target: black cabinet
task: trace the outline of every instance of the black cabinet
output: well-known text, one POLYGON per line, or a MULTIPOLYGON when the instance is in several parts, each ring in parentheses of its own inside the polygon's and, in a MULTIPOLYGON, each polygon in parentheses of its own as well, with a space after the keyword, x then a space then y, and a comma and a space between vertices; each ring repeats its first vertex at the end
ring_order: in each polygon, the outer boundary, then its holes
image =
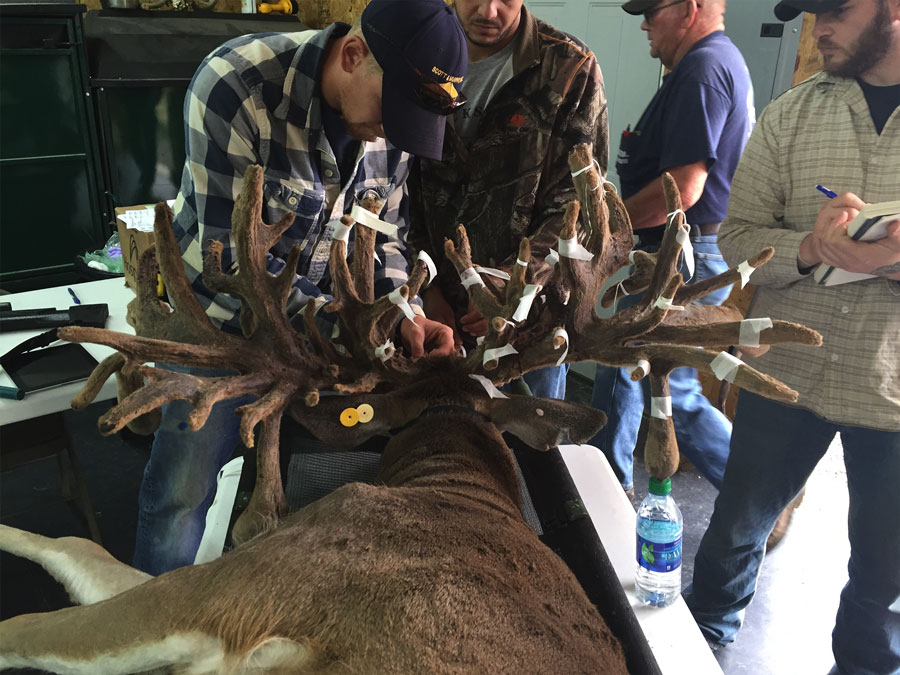
POLYGON ((83 6, 61 4, 7 5, 0 5, 0 288, 11 291, 52 286, 74 280, 74 254, 101 247, 108 235, 102 205, 100 153, 87 73, 82 27, 83 6))

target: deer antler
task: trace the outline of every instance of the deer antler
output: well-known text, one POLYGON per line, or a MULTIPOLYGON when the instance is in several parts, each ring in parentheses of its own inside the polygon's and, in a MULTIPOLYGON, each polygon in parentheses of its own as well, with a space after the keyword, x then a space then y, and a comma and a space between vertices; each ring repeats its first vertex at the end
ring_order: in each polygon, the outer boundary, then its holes
MULTIPOLYGON (((533 305, 527 322, 514 320, 511 309, 517 307, 523 295, 521 285, 510 283, 504 303, 498 302, 477 283, 468 287, 470 298, 488 320, 489 329, 483 344, 468 358, 471 369, 488 371, 494 383, 506 382, 524 372, 558 363, 589 360, 617 367, 635 367, 631 378, 637 380, 649 374, 654 407, 645 454, 648 470, 659 479, 670 476, 677 469, 678 455, 671 415, 665 413, 669 372, 676 367, 691 366, 732 380, 739 386, 772 399, 795 401, 798 394, 784 385, 742 363, 702 347, 722 348, 739 344, 747 327, 737 309, 690 304, 693 300, 740 280, 772 257, 773 249, 766 249, 739 266, 697 284, 685 285, 677 270, 679 230, 686 231, 678 188, 669 174, 662 176, 670 217, 660 250, 655 256, 636 255, 637 271, 628 284, 629 293, 646 289, 641 302, 606 319, 596 315, 595 302, 606 281, 627 262, 632 243, 632 230, 625 206, 613 190, 605 190, 596 169, 581 170, 594 162, 588 146, 577 146, 570 155, 570 165, 581 205, 573 201, 566 210, 559 242, 559 261, 545 287, 545 302, 533 305), (508 355, 500 361, 483 359, 486 351, 505 347, 508 355), (587 221, 585 231, 579 232, 578 221, 579 210, 587 221), (564 343, 568 349, 563 359, 559 352, 564 343)), ((821 335, 799 324, 775 320, 769 328, 757 336, 761 348, 782 342, 821 345, 821 335)), ((472 266, 466 234, 461 227, 457 246, 447 241, 446 254, 463 277, 472 266)), ((528 242, 523 239, 519 259, 528 260, 528 242)))

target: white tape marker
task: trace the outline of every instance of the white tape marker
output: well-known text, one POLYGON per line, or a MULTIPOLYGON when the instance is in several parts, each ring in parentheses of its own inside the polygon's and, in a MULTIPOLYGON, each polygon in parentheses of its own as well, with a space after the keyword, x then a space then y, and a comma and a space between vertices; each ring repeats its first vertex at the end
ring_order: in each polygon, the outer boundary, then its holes
POLYGON ((744 362, 727 352, 721 351, 713 360, 710 364, 710 366, 717 379, 727 381, 733 383, 736 374, 739 368, 744 362))
MULTIPOLYGON (((563 338, 565 346, 563 353, 556 363, 557 366, 561 365, 566 358, 569 346, 569 337, 566 330, 563 328, 557 328, 553 334, 554 338, 559 337, 563 338)), ((559 346, 554 345, 554 349, 559 349, 559 346)))
POLYGON ((485 350, 483 356, 483 365, 489 362, 489 361, 498 360, 504 356, 518 354, 518 352, 511 344, 507 344, 501 347, 485 350))
POLYGON ((672 416, 672 400, 671 396, 667 396, 659 397, 651 396, 650 402, 651 404, 651 417, 662 419, 666 419, 672 416))
POLYGON ((774 327, 771 318, 762 318, 746 319, 741 321, 739 337, 739 345, 749 347, 760 347, 760 335, 763 330, 774 327))
POLYGON ((470 267, 462 271, 459 276, 462 284, 466 289, 473 285, 477 284, 483 286, 485 285, 479 274, 474 270, 476 269, 470 267))
POLYGON ((524 287, 523 294, 519 301, 518 307, 512 317, 513 321, 523 321, 526 319, 537 293, 541 290, 542 286, 529 284, 524 287))
POLYGON ((642 372, 641 378, 647 376, 650 372, 650 364, 648 360, 644 359, 639 359, 637 366, 629 366, 624 369, 629 376, 633 375, 636 370, 640 368, 642 372))
POLYGON ((475 265, 474 270, 480 274, 484 274, 505 280, 510 280, 510 275, 506 272, 495 268, 476 266, 475 265))
POLYGON ((559 261, 559 254, 555 251, 551 249, 548 254, 545 258, 545 261, 551 268, 555 268, 559 261))
POLYGON ((489 397, 493 399, 500 398, 504 399, 509 398, 505 394, 496 387, 491 380, 484 376, 476 374, 469 374, 469 377, 479 382, 484 388, 489 397))
POLYGON ((381 220, 375 214, 357 204, 351 208, 350 216, 357 222, 379 232, 392 236, 396 236, 398 230, 398 226, 381 220))
POLYGON ((689 232, 683 228, 679 228, 676 234, 676 242, 681 246, 685 264, 689 275, 685 281, 692 279, 694 275, 695 264, 693 247, 690 238, 689 232))
POLYGON ((418 253, 417 261, 421 260, 425 263, 428 270, 429 277, 424 285, 427 287, 437 277, 437 269, 435 263, 428 253, 423 250, 418 253))
POLYGON ((394 355, 395 351, 395 347, 391 340, 389 340, 381 346, 375 348, 375 355, 383 362, 388 360, 394 355))
POLYGON ((388 297, 391 302, 401 308, 405 317, 414 323, 416 316, 408 302, 408 301, 402 294, 400 289, 396 289, 389 294, 388 297))
POLYGON ((674 305, 672 299, 661 296, 655 301, 654 305, 655 307, 667 310, 684 310, 684 306, 674 305))
POLYGON ((737 270, 741 277, 741 288, 744 288, 749 281, 751 276, 756 269, 750 265, 748 261, 745 260, 738 265, 737 270))
POLYGON ((593 258, 593 255, 577 241, 577 236, 570 239, 558 239, 558 245, 559 255, 565 257, 581 260, 589 260, 593 258))
POLYGON ((348 244, 349 242, 349 234, 352 228, 352 225, 348 226, 343 224, 340 220, 332 221, 333 229, 333 234, 332 236, 333 240, 341 240, 348 244))
POLYGON ((527 262, 522 260, 519 258, 516 259, 516 264, 521 265, 519 266, 527 267, 528 263, 527 262))

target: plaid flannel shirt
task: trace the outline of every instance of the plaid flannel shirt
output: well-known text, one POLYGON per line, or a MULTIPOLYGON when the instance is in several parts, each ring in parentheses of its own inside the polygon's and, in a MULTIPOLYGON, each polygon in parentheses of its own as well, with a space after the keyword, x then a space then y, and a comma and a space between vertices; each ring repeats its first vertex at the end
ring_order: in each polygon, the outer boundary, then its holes
POLYGON ((900 282, 883 277, 828 287, 818 285, 811 274, 801 275, 796 266, 800 242, 811 232, 824 198, 814 187, 820 183, 840 193, 849 191, 872 203, 900 199, 900 108, 896 109, 879 136, 876 132, 862 90, 855 80, 820 73, 783 94, 766 108, 752 134, 734 176, 728 213, 719 233, 719 246, 726 260, 734 266, 769 245, 776 249, 772 260, 752 274, 751 282, 758 285, 748 315, 799 322, 822 333, 824 346, 817 348, 787 344, 777 345, 748 364, 784 382, 799 392, 798 405, 832 422, 892 431, 900 430, 900 282))
POLYGON ((202 261, 210 240, 223 242, 222 270, 236 272, 235 243, 231 230, 232 211, 248 166, 259 163, 264 171, 263 220, 272 225, 287 213, 294 213, 293 223, 267 255, 267 268, 272 275, 282 270, 291 247, 300 244, 302 252, 287 305, 289 315, 295 316, 311 298, 327 294, 331 285, 328 264, 334 222, 366 196, 374 193, 383 204, 379 218, 399 227, 396 237, 378 233, 376 240, 375 296, 384 295, 406 283, 408 276, 406 236, 408 228, 406 181, 410 156, 382 140, 361 143, 354 175, 342 178, 323 128, 319 74, 328 39, 347 31, 347 24, 335 24, 321 31, 248 35, 228 41, 205 58, 192 81, 185 100, 186 159, 181 188, 174 207, 174 228, 187 274, 200 301, 215 324, 231 332, 239 332, 239 299, 209 290, 201 281, 202 261))

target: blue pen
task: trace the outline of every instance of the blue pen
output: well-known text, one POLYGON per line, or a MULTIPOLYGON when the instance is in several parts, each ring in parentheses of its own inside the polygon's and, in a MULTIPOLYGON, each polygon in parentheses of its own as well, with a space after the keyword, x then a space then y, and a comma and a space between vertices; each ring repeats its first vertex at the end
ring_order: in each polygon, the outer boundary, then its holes
POLYGON ((68 292, 72 298, 76 305, 77 304, 81 304, 81 301, 73 290, 72 288, 67 288, 68 292))
POLYGON ((821 185, 815 185, 816 189, 818 190, 830 199, 834 199, 838 196, 835 192, 821 185))

